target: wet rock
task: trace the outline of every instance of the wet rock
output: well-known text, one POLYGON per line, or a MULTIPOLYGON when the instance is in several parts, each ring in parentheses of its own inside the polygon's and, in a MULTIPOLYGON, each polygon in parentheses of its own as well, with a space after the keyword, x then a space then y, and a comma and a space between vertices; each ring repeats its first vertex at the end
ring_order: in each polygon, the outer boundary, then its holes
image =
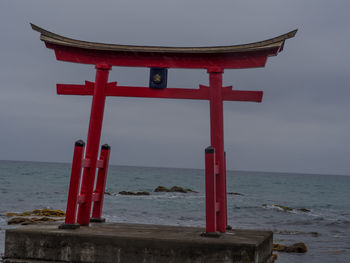
POLYGON ((298 231, 282 230, 281 231, 277 230, 275 231, 274 232, 274 233, 282 235, 295 235, 301 233, 298 231))
POLYGON ((153 191, 156 192, 170 192, 170 189, 167 188, 163 186, 159 186, 153 191))
POLYGON ((173 186, 170 190, 170 192, 175 192, 186 193, 189 192, 185 189, 181 187, 177 186, 173 186))
POLYGON ((295 253, 306 253, 308 250, 306 244, 302 242, 298 243, 296 243, 292 245, 289 246, 280 244, 273 244, 273 250, 276 251, 280 252, 295 253))
POLYGON ((244 196, 243 194, 235 192, 229 192, 226 194, 231 195, 244 196))
MULTIPOLYGON (((290 207, 277 204, 273 204, 272 207, 278 208, 283 210, 284 211, 290 212, 293 211, 305 212, 306 213, 311 212, 311 210, 304 208, 292 208, 290 207)), ((263 207, 267 207, 268 205, 266 204, 262 204, 263 207)))
POLYGON ((314 237, 319 237, 319 233, 317 232, 310 232, 311 236, 314 237))
POLYGON ((187 193, 199 193, 196 191, 188 188, 186 189, 187 193))
POLYGON ((120 195, 131 195, 135 196, 138 195, 136 196, 145 195, 150 195, 150 193, 146 191, 138 192, 124 191, 119 192, 120 195))
POLYGON ((280 208, 284 211, 293 211, 293 208, 291 208, 287 206, 284 206, 276 204, 273 206, 280 208))
POLYGON ((303 212, 312 212, 308 209, 304 208, 299 208, 295 210, 297 210, 303 212))
POLYGON ((198 193, 198 192, 188 188, 187 189, 182 187, 177 186, 173 186, 173 187, 169 189, 169 188, 163 186, 159 186, 153 191, 156 192, 172 192, 189 193, 198 193))
POLYGON ((36 210, 21 212, 23 213, 9 213, 6 215, 10 217, 13 216, 22 216, 20 217, 27 216, 34 216, 57 217, 65 217, 65 212, 64 212, 61 210, 43 209, 36 209, 36 210))
POLYGON ((19 224, 23 225, 36 224, 46 222, 51 222, 63 220, 64 219, 56 219, 48 217, 39 217, 41 218, 34 217, 30 218, 26 217, 14 217, 7 221, 8 225, 19 224))

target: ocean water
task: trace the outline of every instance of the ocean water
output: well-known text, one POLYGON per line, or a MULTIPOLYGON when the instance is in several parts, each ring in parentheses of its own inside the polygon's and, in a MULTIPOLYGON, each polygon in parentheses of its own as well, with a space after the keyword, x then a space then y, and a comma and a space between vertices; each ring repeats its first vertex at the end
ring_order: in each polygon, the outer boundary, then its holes
MULTIPOLYGON (((272 230, 274 234, 274 243, 291 244, 298 242, 304 242, 308 247, 309 251, 304 254, 291 254, 279 253, 278 262, 283 263, 308 262, 350 262, 350 176, 326 175, 316 175, 256 172, 227 171, 227 184, 228 192, 237 192, 243 195, 228 195, 228 222, 233 228, 246 229, 272 230), (284 211, 275 204, 296 208, 292 211, 284 211), (311 212, 303 212, 295 209, 307 208, 311 212)), ((112 194, 105 196, 103 215, 110 222, 126 222, 177 225, 188 226, 205 226, 205 203, 204 170, 194 169, 183 169, 119 166, 110 166, 109 170, 106 190, 112 194), (153 190, 159 185, 170 187, 176 185, 193 189, 199 192, 190 194, 174 193, 154 193, 153 190), (151 191, 151 196, 122 196, 117 193, 122 190, 131 191, 151 191)), ((49 208, 65 210, 71 164, 6 161, 0 161, 0 254, 3 254, 5 230, 14 226, 8 226, 6 214, 10 212, 20 212, 35 209, 49 208)))

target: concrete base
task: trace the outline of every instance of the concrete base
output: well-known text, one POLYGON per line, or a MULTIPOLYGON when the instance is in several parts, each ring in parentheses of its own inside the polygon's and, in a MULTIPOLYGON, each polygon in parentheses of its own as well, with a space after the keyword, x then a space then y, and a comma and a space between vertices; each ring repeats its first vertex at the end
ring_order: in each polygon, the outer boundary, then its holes
POLYGON ((231 230, 219 237, 204 237, 200 234, 204 232, 204 228, 132 224, 106 223, 97 223, 87 227, 81 227, 77 229, 59 229, 57 225, 32 225, 6 231, 5 252, 4 261, 8 263, 65 262, 93 263, 100 262, 107 263, 111 262, 122 263, 212 263, 218 262, 263 263, 271 262, 273 234, 268 231, 236 230, 231 230))

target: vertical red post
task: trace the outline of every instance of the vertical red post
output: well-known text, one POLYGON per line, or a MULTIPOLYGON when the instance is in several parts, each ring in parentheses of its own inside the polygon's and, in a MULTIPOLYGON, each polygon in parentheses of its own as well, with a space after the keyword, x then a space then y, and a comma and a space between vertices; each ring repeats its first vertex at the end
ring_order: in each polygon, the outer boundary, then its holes
POLYGON ((80 183, 82 163, 83 153, 84 155, 85 144, 83 140, 79 140, 75 142, 72 166, 70 181, 68 197, 66 211, 65 224, 61 228, 70 228, 75 225, 76 221, 76 214, 78 198, 80 183))
POLYGON ((206 233, 212 233, 216 232, 217 228, 216 215, 217 211, 216 210, 216 180, 215 165, 216 167, 215 160, 215 149, 212 147, 207 147, 205 150, 205 178, 206 200, 206 233))
POLYGON ((96 186, 94 193, 96 197, 96 199, 94 203, 92 214, 92 219, 91 217, 90 222, 103 222, 106 220, 101 217, 103 205, 105 188, 107 176, 109 160, 110 152, 110 146, 106 144, 104 144, 101 148, 100 161, 102 161, 102 167, 99 167, 97 179, 96 186))
POLYGON ((224 167, 223 165, 224 169, 223 167, 225 182, 225 196, 226 212, 226 230, 231 229, 232 229, 232 227, 228 225, 228 221, 227 208, 227 190, 226 186, 227 188, 226 183, 226 152, 224 152, 224 167))
POLYGON ((224 159, 224 140, 223 117, 223 110, 222 87, 222 77, 223 69, 219 68, 214 68, 212 69, 208 69, 209 76, 210 98, 210 106, 211 146, 214 147, 216 156, 216 163, 218 167, 218 174, 216 180, 216 199, 218 203, 217 226, 217 230, 223 233, 226 233, 227 215, 226 192, 226 175, 224 159))
POLYGON ((89 161, 89 167, 84 168, 80 195, 82 196, 84 201, 80 203, 79 207, 77 220, 80 225, 89 225, 92 201, 92 197, 95 180, 96 166, 99 148, 103 118, 106 94, 106 87, 107 87, 109 71, 111 67, 105 64, 96 65, 96 77, 92 102, 90 119, 86 150, 85 159, 89 161))

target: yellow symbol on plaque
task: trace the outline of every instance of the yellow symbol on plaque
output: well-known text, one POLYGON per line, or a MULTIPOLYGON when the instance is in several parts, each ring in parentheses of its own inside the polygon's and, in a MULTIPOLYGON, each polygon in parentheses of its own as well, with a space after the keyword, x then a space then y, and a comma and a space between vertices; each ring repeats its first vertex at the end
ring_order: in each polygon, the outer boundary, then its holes
POLYGON ((162 79, 160 74, 155 74, 153 77, 153 82, 158 83, 159 83, 163 80, 162 79))

